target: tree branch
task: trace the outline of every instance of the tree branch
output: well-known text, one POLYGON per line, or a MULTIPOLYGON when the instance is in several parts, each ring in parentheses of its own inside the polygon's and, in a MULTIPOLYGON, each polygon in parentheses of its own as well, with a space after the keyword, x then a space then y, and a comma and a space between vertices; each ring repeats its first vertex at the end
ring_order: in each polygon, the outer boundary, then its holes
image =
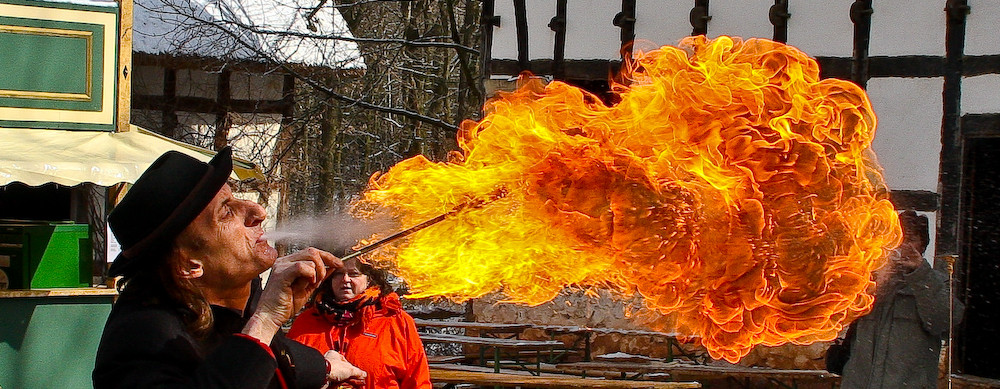
POLYGON ((395 114, 442 128, 456 133, 459 127, 439 119, 430 117, 404 109, 392 107, 382 106, 349 97, 339 93, 309 77, 303 75, 296 71, 284 61, 280 61, 269 54, 264 52, 259 48, 246 42, 236 33, 213 21, 201 19, 194 15, 184 15, 199 22, 214 26, 231 37, 240 45, 252 51, 257 55, 270 61, 306 84, 334 99, 361 107, 387 113, 395 114))
POLYGON ((234 20, 228 20, 227 22, 247 31, 264 35, 292 36, 292 37, 323 40, 333 40, 357 43, 382 44, 397 44, 407 47, 422 47, 455 49, 457 51, 475 55, 479 55, 479 51, 473 48, 456 43, 427 41, 416 41, 404 39, 392 38, 370 38, 348 37, 338 35, 326 34, 315 34, 298 32, 263 29, 234 20))

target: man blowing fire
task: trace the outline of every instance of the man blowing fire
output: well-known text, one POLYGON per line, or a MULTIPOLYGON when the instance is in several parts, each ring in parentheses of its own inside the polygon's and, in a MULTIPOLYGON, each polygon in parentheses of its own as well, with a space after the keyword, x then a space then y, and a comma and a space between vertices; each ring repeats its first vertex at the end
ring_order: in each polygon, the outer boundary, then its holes
POLYGON ((343 268, 343 263, 330 253, 311 248, 283 257, 261 237, 265 210, 251 201, 236 199, 226 181, 232 170, 231 148, 224 148, 207 164, 177 152, 167 152, 151 165, 109 216, 109 224, 124 249, 111 265, 109 276, 122 276, 119 299, 110 313, 99 348, 93 373, 94 388, 319 388, 331 383, 361 384, 367 375, 334 351, 324 354, 283 337, 278 328, 296 312, 328 272, 343 268), (261 291, 258 275, 271 268, 267 286, 261 291))

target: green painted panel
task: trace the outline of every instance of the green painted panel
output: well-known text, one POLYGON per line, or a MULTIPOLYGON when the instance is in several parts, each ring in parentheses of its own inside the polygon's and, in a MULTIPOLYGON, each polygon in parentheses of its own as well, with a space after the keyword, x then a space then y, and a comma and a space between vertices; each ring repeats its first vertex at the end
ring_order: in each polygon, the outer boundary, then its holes
POLYGON ((106 320, 111 310, 112 296, 88 296, 86 297, 0 298, 0 312, 4 313, 0 325, 0 387, 25 389, 74 388, 92 388, 91 373, 93 369, 97 349, 106 320))
POLYGON ((109 2, 104 5, 96 5, 97 3, 86 4, 82 3, 57 2, 34 0, 0 0, 0 4, 10 4, 32 6, 48 8, 81 10, 85 11, 109 13, 118 13, 118 6, 117 2, 109 2))
POLYGON ((55 92, 81 94, 88 94, 88 47, 94 44, 88 36, 55 36, 6 31, 0 31, 0 52, 6 53, 2 72, 0 72, 0 89, 22 91, 55 92))
POLYGON ((56 222, 25 222, 21 223, 0 223, 0 242, 8 246, 0 248, 0 253, 11 257, 8 272, 10 288, 15 289, 61 288, 70 287, 89 287, 91 280, 91 247, 88 225, 56 222))
MULTIPOLYGON (((115 91, 103 91, 104 25, 61 21, 18 18, 0 16, 0 52, 18 54, 5 57, 5 61, 0 61, 0 90, 18 91, 24 94, 12 97, 0 96, 0 106, 12 107, 73 110, 78 111, 101 111, 103 93, 115 91), (57 95, 45 95, 53 92, 57 95)), ((117 64, 105 64, 112 67, 117 64)))
POLYGON ((115 128, 113 123, 107 124, 76 123, 62 122, 21 121, 9 120, 0 120, 0 127, 23 128, 57 129, 66 130, 82 130, 86 131, 99 130, 113 131, 115 128))

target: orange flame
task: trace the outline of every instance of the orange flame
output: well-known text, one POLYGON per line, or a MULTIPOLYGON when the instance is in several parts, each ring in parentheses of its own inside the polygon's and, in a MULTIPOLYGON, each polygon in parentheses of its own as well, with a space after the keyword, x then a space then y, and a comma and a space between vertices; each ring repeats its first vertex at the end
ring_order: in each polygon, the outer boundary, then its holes
POLYGON ((400 162, 383 175, 375 175, 357 209, 388 207, 408 226, 503 186, 508 197, 427 228, 387 255, 418 297, 439 296, 462 301, 501 289, 512 303, 540 304, 553 298, 564 286, 603 287, 644 296, 646 306, 671 319, 676 330, 698 337, 713 357, 736 362, 755 345, 803 344, 832 339, 843 326, 871 309, 872 271, 884 264, 887 251, 900 243, 900 228, 870 148, 877 122, 866 95, 857 85, 838 79, 820 80, 817 62, 791 46, 760 39, 690 37, 673 46, 637 54, 634 66, 623 75, 631 85, 613 85, 620 102, 609 108, 592 95, 564 83, 532 81, 487 103, 484 120, 464 123, 458 140, 463 151, 444 164, 419 156, 400 162))

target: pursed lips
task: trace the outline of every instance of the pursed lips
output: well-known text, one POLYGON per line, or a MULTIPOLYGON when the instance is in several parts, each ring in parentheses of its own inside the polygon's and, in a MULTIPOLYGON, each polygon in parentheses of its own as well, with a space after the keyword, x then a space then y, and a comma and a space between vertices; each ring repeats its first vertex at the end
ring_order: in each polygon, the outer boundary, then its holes
POLYGON ((257 236, 255 240, 254 239, 254 244, 255 246, 259 245, 263 243, 263 244, 267 245, 267 241, 263 238, 264 234, 263 230, 261 229, 256 230, 257 236))

